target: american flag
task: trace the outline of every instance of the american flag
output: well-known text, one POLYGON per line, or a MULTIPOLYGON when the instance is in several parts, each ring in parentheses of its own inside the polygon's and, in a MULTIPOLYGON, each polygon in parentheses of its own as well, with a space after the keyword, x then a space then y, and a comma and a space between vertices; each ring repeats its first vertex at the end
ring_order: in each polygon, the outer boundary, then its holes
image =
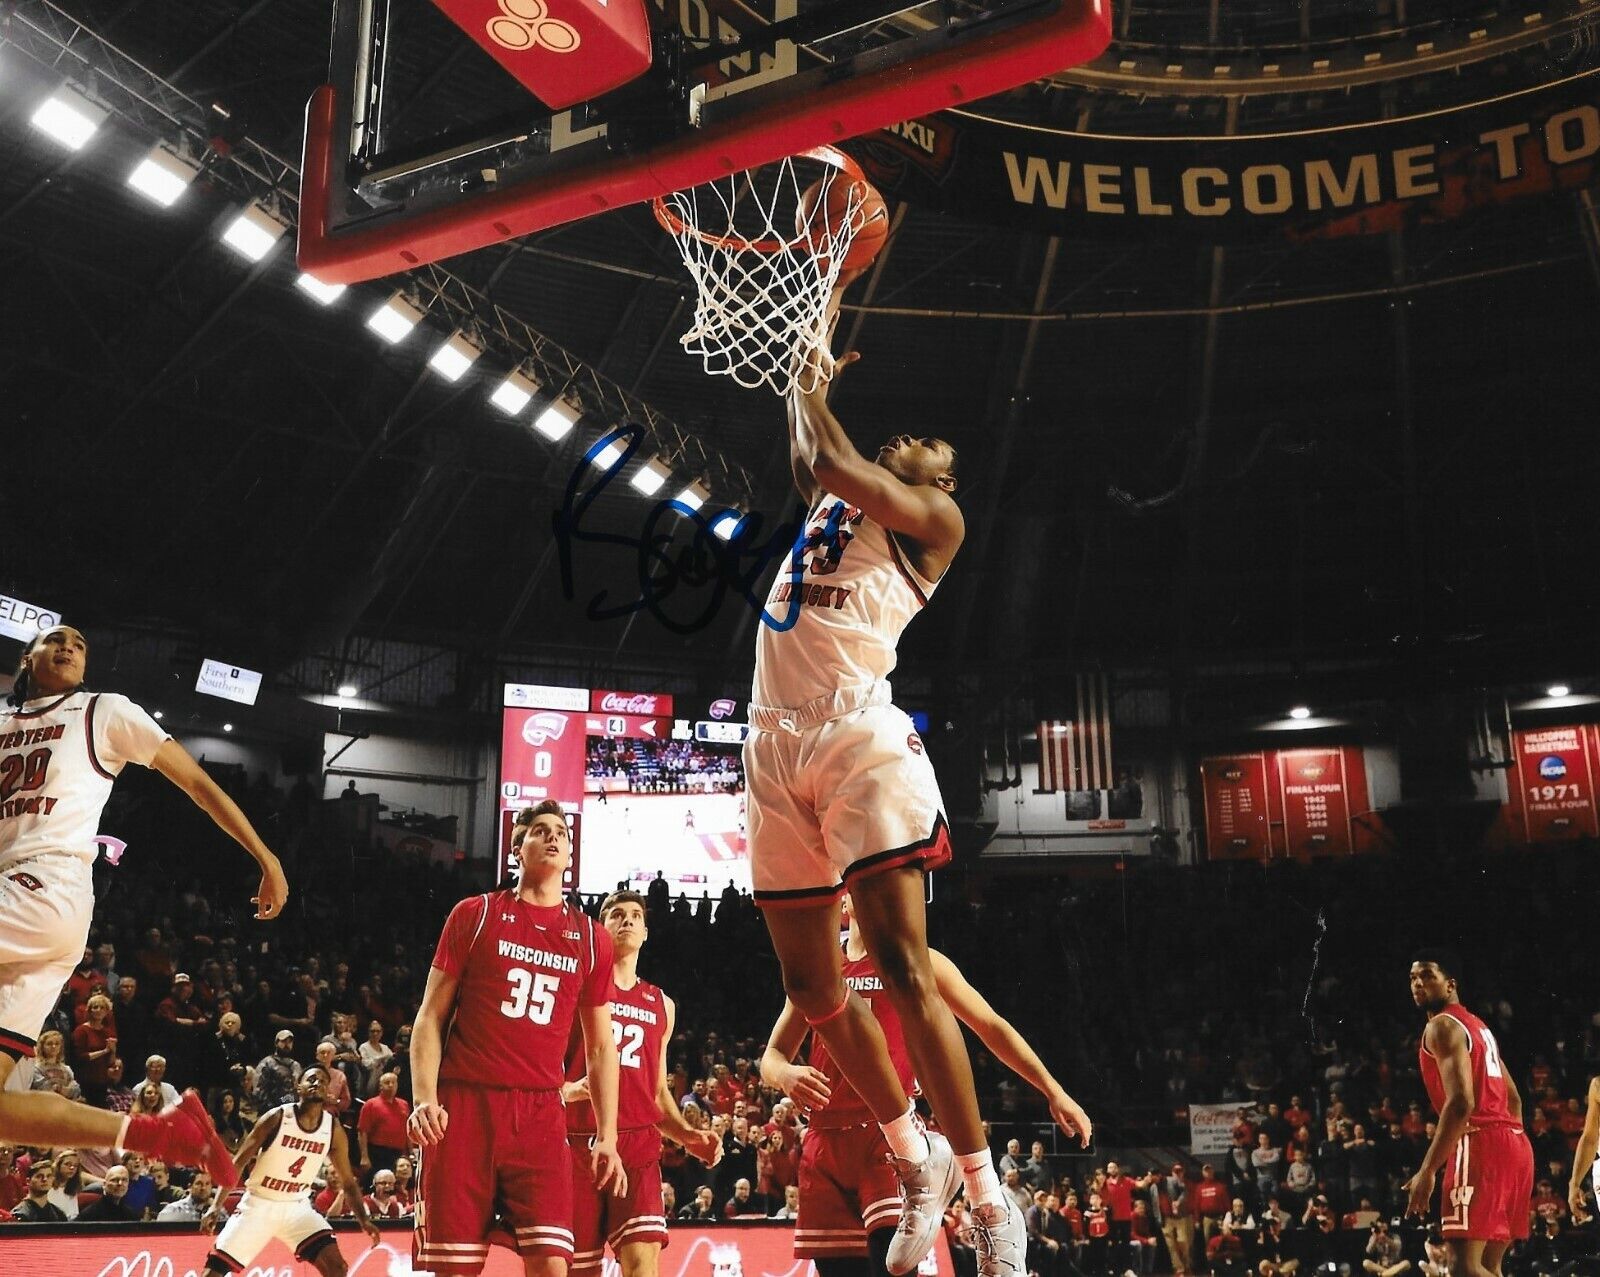
POLYGON ((1113 788, 1110 704, 1108 682, 1105 674, 1080 674, 1075 677, 1076 713, 1072 719, 1041 720, 1037 727, 1040 751, 1039 792, 1102 790, 1113 788))

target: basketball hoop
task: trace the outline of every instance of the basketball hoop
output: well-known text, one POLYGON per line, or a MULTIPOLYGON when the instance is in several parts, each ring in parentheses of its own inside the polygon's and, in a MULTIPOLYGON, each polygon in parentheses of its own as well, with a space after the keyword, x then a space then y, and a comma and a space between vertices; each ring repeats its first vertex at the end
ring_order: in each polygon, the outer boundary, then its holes
POLYGON ((807 393, 833 376, 826 326, 826 307, 861 222, 860 212, 872 190, 854 159, 832 147, 818 147, 753 171, 736 174, 652 200, 656 218, 675 240, 698 293, 694 317, 680 341, 687 352, 699 356, 707 374, 730 376, 747 389, 766 385, 785 398, 795 387, 807 393), (849 180, 848 198, 840 218, 799 218, 802 194, 818 179, 824 183, 816 208, 827 208, 831 183, 849 180))

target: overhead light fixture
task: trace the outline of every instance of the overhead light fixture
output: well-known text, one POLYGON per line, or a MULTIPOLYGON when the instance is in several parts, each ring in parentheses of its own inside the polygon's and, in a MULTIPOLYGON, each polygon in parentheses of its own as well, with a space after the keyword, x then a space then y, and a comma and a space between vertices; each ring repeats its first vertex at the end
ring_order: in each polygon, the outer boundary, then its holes
POLYGON ((344 284, 326 284, 307 273, 301 272, 296 281, 296 285, 320 304, 326 306, 331 304, 347 290, 344 284))
POLYGON ((287 226, 258 204, 252 203, 232 221, 222 234, 222 241, 251 262, 261 262, 287 230, 287 226))
POLYGON ((161 720, 164 716, 163 710, 157 709, 153 711, 152 716, 155 720, 161 720))
POLYGON ((230 734, 234 729, 234 725, 230 722, 225 722, 222 726, 223 731, 230 734))
POLYGON ((671 468, 665 458, 658 456, 646 461, 630 478, 630 484, 643 495, 651 496, 658 492, 671 477, 671 468))
POLYGON ((429 366, 450 382, 458 382, 482 354, 482 350, 460 332, 456 332, 437 348, 429 360, 429 366))
POLYGON ((743 512, 737 508, 729 508, 721 513, 712 521, 711 529, 718 538, 724 541, 731 540, 744 518, 743 512))
POLYGON ((518 371, 512 370, 491 395, 490 400, 497 408, 509 415, 514 415, 522 411, 540 389, 540 382, 518 371))
POLYGON ((710 490, 707 484, 702 480, 696 479, 687 484, 680 490, 675 499, 680 504, 692 512, 698 511, 710 497, 710 490))
POLYGON ((557 398, 535 418, 534 427, 542 435, 553 442, 561 440, 570 432, 582 415, 582 410, 579 405, 565 398, 557 398))
POLYGON ((63 84, 38 107, 31 117, 31 124, 60 144, 74 151, 80 150, 91 139, 109 113, 71 85, 63 84))
POLYGON ((353 685, 348 683, 340 684, 337 690, 337 695, 343 699, 350 699, 357 696, 359 689, 353 685))
POLYGON ((198 167, 158 144, 144 157, 127 178, 126 184, 162 208, 169 208, 182 196, 199 172, 198 167))
POLYGON ((1303 720, 1308 719, 1311 715, 1311 711, 1309 707, 1302 705, 1293 706, 1289 711, 1289 718, 1296 720, 1303 720))
POLYGON ((608 472, 614 468, 622 458, 626 449, 621 432, 615 432, 596 441, 596 445, 592 445, 588 457, 591 465, 604 472, 608 472))
POLYGON ((1547 695, 1551 698, 1563 698, 1569 695, 1571 690, 1569 685, 1564 684, 1553 684, 1546 689, 1547 695))
POLYGON ((423 312, 409 301, 402 292, 397 291, 367 318, 367 326, 392 346, 404 340, 422 319, 423 312))

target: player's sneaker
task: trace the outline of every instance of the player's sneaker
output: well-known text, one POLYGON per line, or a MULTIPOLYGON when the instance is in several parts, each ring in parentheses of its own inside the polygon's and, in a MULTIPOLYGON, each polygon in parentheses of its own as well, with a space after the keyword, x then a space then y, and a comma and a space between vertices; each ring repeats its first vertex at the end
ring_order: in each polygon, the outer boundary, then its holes
POLYGON ((889 1272, 899 1277, 914 1270, 932 1248, 942 1225, 944 1210, 961 1186, 960 1172, 948 1139, 938 1132, 927 1131, 929 1154, 920 1164, 908 1162, 891 1155, 889 1159, 900 1184, 901 1210, 898 1226, 888 1248, 886 1263, 889 1272))
POLYGON ((1026 1277, 1026 1226, 1021 1212, 1009 1200, 996 1204, 989 1204, 975 1208, 971 1213, 973 1222, 972 1233, 977 1253, 977 1268, 979 1277, 1026 1277))
POLYGON ((230 1189, 238 1184, 238 1174, 233 1159, 218 1136, 213 1123, 196 1090, 187 1089, 177 1104, 153 1115, 138 1115, 130 1118, 123 1146, 176 1165, 197 1166, 207 1171, 219 1189, 230 1189))

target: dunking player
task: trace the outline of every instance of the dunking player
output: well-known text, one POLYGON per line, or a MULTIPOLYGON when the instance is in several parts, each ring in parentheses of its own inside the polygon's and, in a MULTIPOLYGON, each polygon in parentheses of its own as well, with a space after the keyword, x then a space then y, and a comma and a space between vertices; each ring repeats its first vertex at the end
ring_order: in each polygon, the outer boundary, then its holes
MULTIPOLYGON (((808 1031, 793 1003, 785 1003, 760 1062, 762 1082, 781 1089, 811 1114, 799 1165, 799 1214, 795 1230, 795 1258, 814 1261, 821 1277, 854 1277, 882 1273, 898 1204, 885 1142, 864 1102, 844 1078, 836 1078, 825 1041, 814 1041, 808 1066, 792 1063, 808 1031)), ((1044 1096, 1059 1127, 1087 1147, 1093 1129, 1089 1117, 1060 1085, 1017 1031, 967 982, 953 962, 936 950, 929 950, 938 993, 955 1015, 975 1032, 986 1048, 1044 1096)), ((843 904, 849 932, 843 955, 845 983, 865 1001, 882 1028, 898 1078, 908 1091, 916 1085, 900 1020, 886 996, 846 896, 843 904)))
POLYGON ((1585 1197, 1584 1180, 1590 1180, 1597 1201, 1600 1201, 1600 1161, 1596 1160, 1600 1152, 1600 1076, 1590 1078, 1587 1090, 1585 1123, 1575 1150, 1569 1186, 1569 1205, 1575 1222, 1589 1217, 1592 1211, 1585 1197))
POLYGON ((758 636, 749 735, 745 748, 753 883, 782 967, 786 993, 880 1124, 901 1185, 900 1223, 886 1256, 892 1274, 911 1271, 933 1245, 945 1206, 964 1180, 981 1244, 981 1277, 1024 1272, 1025 1222, 1001 1191, 982 1131, 962 1032, 936 987, 926 936, 922 875, 950 859, 949 836, 934 771, 908 716, 892 705, 889 683, 900 633, 931 596, 963 541, 965 523, 951 495, 956 486, 954 449, 940 439, 894 435, 870 461, 857 452, 826 402, 824 383, 811 394, 796 392, 788 405, 792 477, 810 512, 802 537, 769 594, 758 636), (945 1134, 924 1133, 889 1057, 878 1021, 843 981, 838 945, 840 894, 849 886, 858 924, 902 1023, 915 1071, 945 1134))
MULTIPOLYGON (((327 1106, 329 1073, 317 1064, 305 1070, 296 1086, 297 1101, 276 1107, 260 1117, 234 1154, 234 1165, 241 1176, 254 1161, 241 1202, 227 1220, 208 1257, 204 1273, 222 1275, 242 1272, 274 1237, 292 1249, 296 1260, 313 1264, 324 1277, 347 1277, 347 1266, 326 1219, 313 1208, 309 1193, 325 1161, 331 1161, 360 1225, 374 1245, 381 1236, 369 1216, 349 1158, 347 1136, 327 1106)), ((226 1215, 220 1200, 201 1220, 202 1231, 213 1232, 226 1215)))
POLYGON ((1444 1169, 1440 1229, 1450 1249, 1452 1277, 1500 1277, 1502 1258, 1512 1241, 1528 1238, 1533 1172, 1532 1147, 1522 1127, 1522 1100, 1509 1070, 1504 1067, 1492 1031, 1458 1001, 1459 960, 1449 951, 1433 949, 1416 954, 1408 978, 1413 999, 1429 1016, 1419 1047, 1420 1072, 1438 1117, 1435 1135, 1415 1176, 1406 1185, 1408 1216, 1427 1212, 1438 1171, 1444 1169))
POLYGON ((664 1050, 674 1031, 675 1004, 659 987, 637 977, 638 954, 648 937, 645 897, 629 890, 619 890, 605 898, 599 917, 613 944, 611 1024, 619 1055, 618 1149, 627 1178, 627 1194, 620 1196, 587 1185, 591 1142, 596 1127, 581 1055, 575 1049, 569 1053, 569 1081, 563 1089, 573 1163, 575 1255, 572 1266, 574 1277, 595 1277, 601 1270, 605 1247, 609 1243, 625 1277, 656 1277, 660 1250, 668 1243, 660 1177, 661 1135, 666 1135, 711 1167, 723 1152, 720 1137, 710 1129, 698 1130, 685 1122, 668 1086, 664 1050))
POLYGON ((516 1239, 528 1277, 561 1277, 573 1255, 573 1188, 561 1094, 565 1050, 575 1021, 581 1027, 597 1129, 588 1160, 595 1187, 625 1193, 627 1181, 617 1154, 616 1114, 618 1066, 610 1016, 612 949, 610 937, 582 912, 563 902, 562 879, 571 859, 570 831, 559 803, 547 801, 518 815, 514 852, 517 886, 461 901, 446 921, 428 977, 411 1043, 414 1107, 408 1125, 412 1139, 423 1147, 414 1247, 417 1267, 447 1277, 474 1277, 487 1259, 487 1234, 497 1199, 516 1239))
MULTIPOLYGON (((116 777, 130 761, 160 771, 254 858, 261 869, 256 918, 277 917, 289 893, 281 866, 239 809, 190 755, 143 710, 123 696, 83 689, 89 646, 80 631, 65 625, 38 633, 25 647, 7 708, 0 712, 0 1089, 12 1078, 20 1060, 31 1059, 37 1035, 83 952, 93 910, 92 870, 99 819, 116 777)), ((197 1095, 190 1091, 162 1115, 125 1116, 74 1104, 53 1091, 0 1090, 0 1136, 34 1146, 127 1147, 173 1162, 203 1166, 221 1188, 237 1184, 234 1166, 197 1095)))

